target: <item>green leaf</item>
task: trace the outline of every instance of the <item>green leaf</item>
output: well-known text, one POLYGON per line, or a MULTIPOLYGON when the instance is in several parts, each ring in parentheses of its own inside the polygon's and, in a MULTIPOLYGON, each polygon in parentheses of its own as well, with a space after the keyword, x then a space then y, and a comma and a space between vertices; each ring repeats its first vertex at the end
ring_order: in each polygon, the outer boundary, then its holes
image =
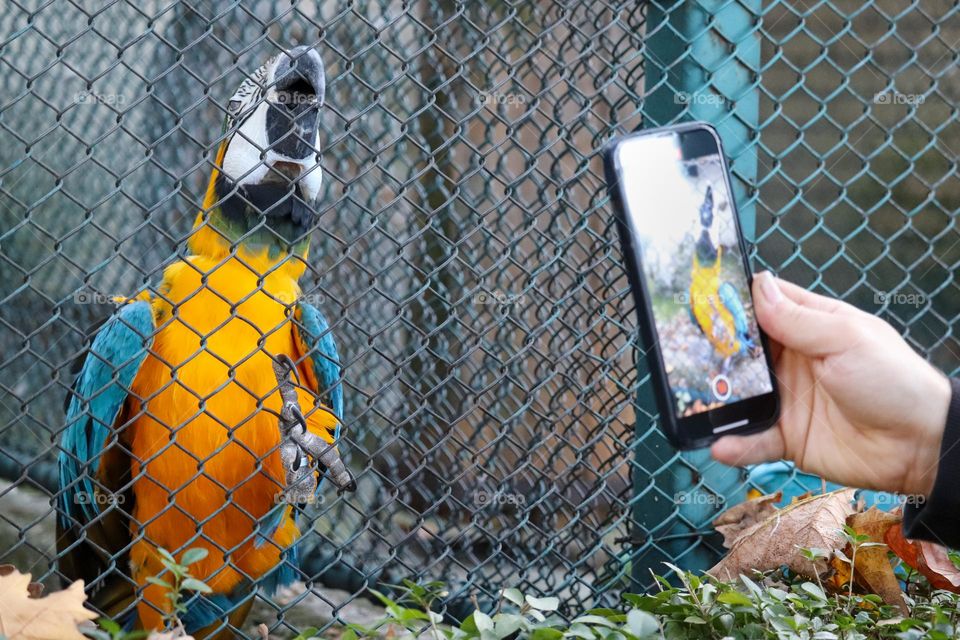
POLYGON ((104 630, 112 634, 119 634, 122 630, 119 624, 110 619, 106 618, 102 618, 97 621, 99 626, 104 630))
MULTIPOLYGON (((310 627, 300 632, 293 640, 310 640, 315 637, 321 632, 316 628, 310 627)), ((341 637, 341 639, 347 638, 347 632, 343 632, 345 633, 341 637)))
POLYGON ((535 609, 531 609, 526 613, 537 621, 542 623, 546 620, 546 616, 541 612, 535 609))
POLYGON ((460 626, 461 630, 471 635, 479 633, 479 631, 477 628, 475 620, 473 614, 465 618, 462 622, 460 626))
POLYGON ((372 589, 368 589, 369 593, 379 600, 388 610, 396 611, 400 608, 398 604, 393 600, 388 597, 384 594, 379 591, 372 589))
POLYGON ((556 611, 559 606, 559 598, 555 597, 537 597, 526 595, 525 600, 532 608, 541 611, 556 611))
POLYGON ((632 635, 641 638, 658 633, 660 629, 657 619, 652 615, 647 612, 637 609, 633 609, 627 613, 627 628, 632 635))
POLYGON ((717 596, 716 600, 721 603, 730 605, 741 606, 753 606, 753 601, 748 596, 739 591, 733 590, 721 593, 717 596))
POLYGON ((431 619, 429 615, 424 611, 412 608, 400 608, 397 618, 402 622, 407 622, 417 620, 430 621, 431 619))
POLYGON ((740 579, 742 583, 746 586, 751 593, 758 596, 762 594, 762 590, 757 584, 744 574, 740 574, 740 579))
POLYGON ((829 552, 826 548, 813 547, 809 548, 797 547, 800 549, 803 556, 811 560, 829 558, 829 552))
POLYGON ((146 582, 159 586, 163 587, 166 589, 173 589, 173 586, 168 582, 162 579, 155 576, 146 576, 146 582))
POLYGON ((580 638, 586 640, 595 640, 596 635, 588 626, 574 622, 564 634, 565 637, 580 638))
POLYGON ((617 625, 605 617, 596 615, 587 614, 576 618, 571 622, 587 625, 595 625, 612 628, 617 625))
POLYGON ((701 625, 706 624, 706 621, 702 618, 698 616, 690 615, 685 618, 683 622, 690 624, 694 624, 701 625))
POLYGON ((826 595, 818 585, 811 582, 805 582, 800 585, 800 589, 813 596, 819 600, 826 600, 826 595))
POLYGON ((518 606, 522 606, 524 603, 524 598, 522 592, 516 588, 508 588, 502 590, 501 595, 503 598, 518 606))
POLYGON ((905 619, 902 617, 894 617, 896 618, 882 619, 877 621, 876 624, 878 626, 885 626, 898 625, 905 619))
POLYGON ((526 625, 526 620, 522 616, 514 614, 498 614, 493 618, 494 626, 494 634, 499 638, 505 638, 513 634, 518 631, 526 625))
POLYGON ((160 555, 162 559, 173 564, 177 564, 176 560, 171 553, 164 548, 158 546, 157 551, 159 555, 160 555))
POLYGON ((181 565, 188 566, 202 560, 208 556, 209 551, 206 548, 198 547, 189 549, 183 553, 181 560, 181 565))
POLYGON ((625 620, 624 614, 616 610, 608 608, 594 608, 586 611, 584 615, 598 615, 614 621, 621 621, 625 620))
POLYGON ((346 623, 345 628, 359 637, 365 637, 378 635, 376 629, 369 628, 355 623, 346 623))
POLYGON ((530 636, 530 640, 558 640, 564 637, 563 632, 557 629, 546 627, 540 627, 531 631, 530 636))
POLYGON ((477 630, 482 633, 485 631, 494 631, 494 622, 486 613, 476 610, 472 615, 477 630))
POLYGON ((212 593, 212 588, 202 581, 198 579, 190 577, 185 579, 181 583, 181 589, 184 590, 194 591, 200 593, 212 593))
POLYGON ((660 605, 662 601, 657 595, 635 594, 624 594, 622 599, 632 606, 649 612, 655 611, 660 605))

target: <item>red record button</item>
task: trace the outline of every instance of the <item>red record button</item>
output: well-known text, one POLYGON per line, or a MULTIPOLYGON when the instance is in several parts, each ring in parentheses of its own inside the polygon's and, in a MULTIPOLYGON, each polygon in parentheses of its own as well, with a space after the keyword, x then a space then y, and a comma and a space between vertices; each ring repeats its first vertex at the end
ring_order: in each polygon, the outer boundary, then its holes
POLYGON ((729 399, 732 391, 730 382, 728 378, 722 374, 716 376, 711 383, 711 388, 713 393, 717 400, 721 401, 725 401, 729 399))

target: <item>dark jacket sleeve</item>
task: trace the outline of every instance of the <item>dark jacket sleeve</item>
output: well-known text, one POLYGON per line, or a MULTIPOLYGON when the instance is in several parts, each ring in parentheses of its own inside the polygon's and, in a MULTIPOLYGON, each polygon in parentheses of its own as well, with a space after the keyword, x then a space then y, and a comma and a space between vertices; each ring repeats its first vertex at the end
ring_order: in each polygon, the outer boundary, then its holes
POLYGON ((933 488, 926 500, 921 498, 909 499, 904 508, 903 529, 905 537, 932 541, 954 548, 960 548, 960 380, 954 378, 951 382, 952 393, 941 447, 940 458, 933 488))

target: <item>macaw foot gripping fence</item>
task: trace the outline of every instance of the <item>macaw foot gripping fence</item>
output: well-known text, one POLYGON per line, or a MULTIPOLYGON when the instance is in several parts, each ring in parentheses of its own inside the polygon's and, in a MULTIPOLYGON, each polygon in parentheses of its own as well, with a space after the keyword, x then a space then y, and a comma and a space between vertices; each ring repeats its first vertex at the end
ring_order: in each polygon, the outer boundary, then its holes
MULTIPOLYGON (((127 471, 84 498, 106 515, 134 511, 124 500, 150 470, 132 468, 123 429, 151 411, 151 398, 131 398, 123 367, 93 348, 91 325, 128 307, 113 300, 143 291, 163 298, 164 267, 183 259, 212 172, 225 136, 259 147, 249 131, 220 130, 236 88, 270 57, 299 45, 316 50, 325 69, 325 92, 259 76, 260 102, 284 90, 318 113, 319 188, 300 300, 322 313, 339 348, 343 414, 339 449, 357 490, 339 494, 328 479, 300 517, 298 583, 274 597, 261 590, 250 615, 232 634, 249 636, 260 621, 279 637, 295 635, 299 627, 331 625, 369 588, 410 578, 448 583, 443 610, 455 619, 470 611, 470 594, 488 602, 503 586, 560 596, 563 614, 616 600, 625 589, 642 589, 665 560, 704 569, 722 553, 708 523, 729 501, 742 499, 749 478, 697 455, 672 452, 660 434, 598 152, 609 139, 639 128, 701 118, 718 128, 730 157, 742 223, 753 241, 755 265, 884 315, 945 371, 956 367, 958 298, 952 274, 960 254, 953 214, 960 202, 956 171, 958 11, 949 2, 517 2, 280 2, 4 0, 0 14, 0 345, 0 559, 55 587, 69 549, 57 540, 58 455, 87 471, 103 449, 119 453, 127 471), (64 397, 71 394, 82 419, 116 382, 127 397, 115 424, 88 420, 90 434, 105 434, 84 459, 64 447, 64 397), (100 387, 71 392, 75 359, 99 360, 109 370, 100 387), (309 602, 326 604, 325 618, 294 617, 309 602)), ((232 571, 254 533, 225 548, 205 533, 243 497, 212 470, 225 445, 203 459, 189 459, 165 509, 174 510, 201 480, 225 499, 187 528, 232 571)), ((195 331, 199 358, 214 358, 216 333, 244 314, 244 301, 273 281, 265 275, 207 331, 195 331)), ((88 551, 104 541, 90 533, 101 521, 77 518, 71 540, 88 551)), ((120 545, 102 567, 115 577, 129 574, 129 546, 120 545)), ((216 413, 208 393, 185 390, 179 399, 200 413, 216 413)), ((264 475, 264 458, 230 448, 252 476, 264 475)), ((247 359, 227 363, 222 385, 238 384, 247 359)), ((242 421, 218 425, 227 440, 244 438, 242 421)), ((293 298, 282 300, 293 324, 304 323, 293 298)), ((155 322, 188 322, 175 305, 155 322)), ((176 424, 164 449, 185 445, 176 424)), ((170 362, 166 385, 187 379, 170 362)), ((243 570, 249 584, 268 580, 243 570)))

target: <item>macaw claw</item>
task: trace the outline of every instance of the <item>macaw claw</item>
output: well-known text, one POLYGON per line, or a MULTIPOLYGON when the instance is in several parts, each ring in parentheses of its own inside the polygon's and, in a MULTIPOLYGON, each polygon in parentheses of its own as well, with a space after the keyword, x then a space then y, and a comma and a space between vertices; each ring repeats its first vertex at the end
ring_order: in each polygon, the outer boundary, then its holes
POLYGON ((273 358, 273 366, 283 404, 280 413, 281 443, 280 447, 281 459, 286 472, 287 489, 285 493, 287 501, 299 503, 312 501, 317 487, 316 471, 318 467, 326 470, 326 474, 340 491, 354 492, 357 487, 355 480, 344 464, 336 447, 308 430, 305 417, 300 409, 297 392, 291 380, 291 374, 299 381, 295 363, 284 353, 273 358))

